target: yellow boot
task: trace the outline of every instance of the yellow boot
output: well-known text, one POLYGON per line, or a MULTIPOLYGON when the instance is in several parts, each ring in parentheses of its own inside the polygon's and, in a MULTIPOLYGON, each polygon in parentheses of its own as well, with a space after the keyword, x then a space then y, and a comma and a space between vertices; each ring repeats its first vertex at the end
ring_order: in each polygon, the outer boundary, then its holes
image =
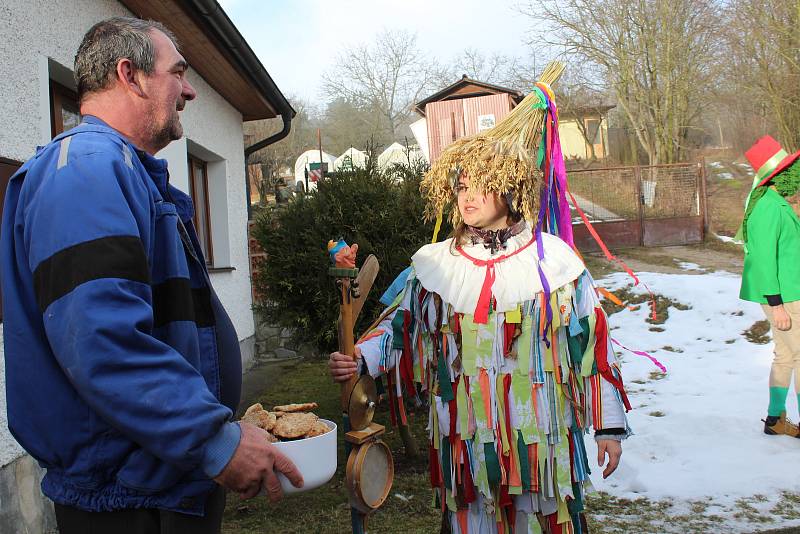
POLYGON ((784 410, 779 417, 775 418, 768 417, 766 420, 761 420, 765 423, 764 428, 764 433, 768 435, 786 435, 797 438, 800 438, 800 429, 797 425, 786 419, 786 413, 784 410))

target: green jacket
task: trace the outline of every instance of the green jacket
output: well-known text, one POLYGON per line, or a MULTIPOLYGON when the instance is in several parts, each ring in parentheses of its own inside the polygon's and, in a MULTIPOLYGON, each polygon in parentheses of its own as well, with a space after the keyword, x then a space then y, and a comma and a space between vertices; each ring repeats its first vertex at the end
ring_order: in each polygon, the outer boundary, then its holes
POLYGON ((786 200, 771 187, 758 202, 748 219, 747 226, 748 234, 740 294, 741 299, 764 304, 768 303, 764 295, 780 295, 784 302, 800 301, 800 221, 792 208, 786 200))

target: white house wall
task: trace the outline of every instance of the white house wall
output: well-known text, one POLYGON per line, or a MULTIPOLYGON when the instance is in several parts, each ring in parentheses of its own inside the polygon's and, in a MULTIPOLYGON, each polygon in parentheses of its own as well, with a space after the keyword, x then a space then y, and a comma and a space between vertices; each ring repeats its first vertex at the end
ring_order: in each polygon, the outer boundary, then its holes
MULTIPOLYGON (((50 136, 49 77, 56 71, 56 78, 71 70, 76 50, 84 34, 92 24, 110 16, 131 15, 121 4, 111 0, 59 0, 45 1, 4 0, 0 4, 0 40, 3 44, 0 54, 0 95, 0 114, 3 118, 3 126, 0 130, 0 157, 24 161, 34 154, 36 146, 48 143, 50 136), (64 67, 52 69, 54 62, 64 67)), ((211 276, 214 287, 232 319, 245 352, 252 354, 253 323, 246 230, 245 178, 241 114, 190 69, 188 76, 198 95, 196 101, 189 102, 181 116, 186 138, 172 144, 159 155, 168 159, 172 183, 188 192, 187 150, 204 160, 210 154, 216 157, 208 164, 209 190, 215 267, 234 268, 224 272, 214 272, 211 276)), ((19 449, 9 446, 0 436, 0 467, 19 454, 19 449)), ((4 376, 0 376, 0 397, 5 398, 4 376)), ((3 424, 0 434, 7 429, 3 424)))
MULTIPOLYGON (((171 184, 189 193, 187 152, 207 162, 214 268, 234 267, 232 271, 212 272, 211 277, 215 289, 235 325, 240 341, 251 338, 254 334, 246 229, 247 222, 242 115, 207 84, 197 73, 190 69, 187 76, 197 93, 197 98, 187 104, 181 116, 185 137, 169 146, 158 155, 169 161, 171 184)), ((244 350, 253 351, 249 344, 244 350)))

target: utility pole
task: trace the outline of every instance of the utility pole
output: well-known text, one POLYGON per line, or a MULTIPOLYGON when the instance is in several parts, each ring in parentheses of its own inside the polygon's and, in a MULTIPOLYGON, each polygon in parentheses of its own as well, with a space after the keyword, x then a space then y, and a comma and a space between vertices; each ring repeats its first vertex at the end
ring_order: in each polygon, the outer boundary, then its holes
POLYGON ((320 167, 320 173, 319 180, 320 178, 321 180, 324 175, 323 158, 322 146, 321 141, 321 129, 319 128, 317 129, 318 145, 319 149, 320 167))

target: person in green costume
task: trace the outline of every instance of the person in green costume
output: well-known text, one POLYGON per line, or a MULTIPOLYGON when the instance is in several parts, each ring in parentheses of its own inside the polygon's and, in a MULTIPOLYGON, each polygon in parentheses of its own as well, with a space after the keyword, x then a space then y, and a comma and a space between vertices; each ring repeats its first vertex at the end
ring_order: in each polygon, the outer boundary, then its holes
POLYGON ((760 303, 772 328, 774 343, 774 356, 769 379, 769 403, 763 431, 769 435, 788 435, 800 439, 800 428, 786 418, 786 401, 793 373, 798 401, 800 406, 800 222, 790 203, 800 188, 800 151, 790 155, 769 135, 758 140, 745 154, 756 172, 752 190, 747 201, 740 236, 745 245, 745 254, 740 299, 760 303))

